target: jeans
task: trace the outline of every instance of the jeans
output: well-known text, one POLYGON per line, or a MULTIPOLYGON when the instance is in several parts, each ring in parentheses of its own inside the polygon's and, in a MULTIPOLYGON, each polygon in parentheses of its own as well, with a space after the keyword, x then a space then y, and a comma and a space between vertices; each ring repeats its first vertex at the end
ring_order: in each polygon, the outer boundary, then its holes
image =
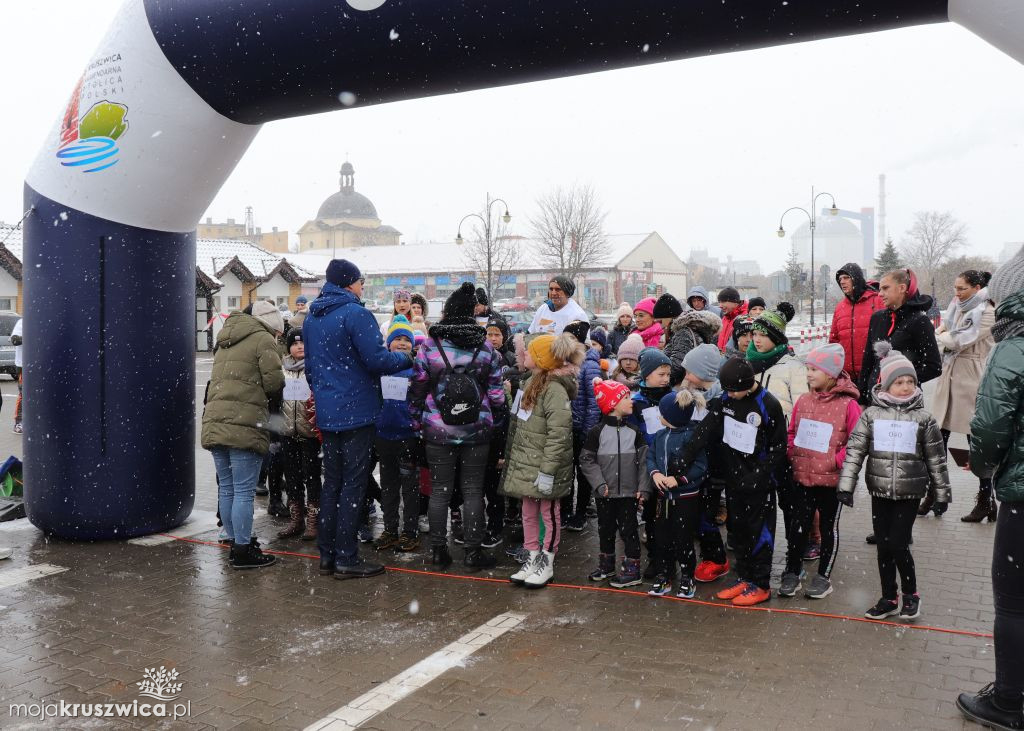
POLYGON ((352 430, 341 432, 323 431, 324 479, 320 500, 318 546, 322 562, 333 560, 336 568, 354 566, 359 563, 357 528, 367 486, 371 452, 375 431, 372 424, 352 430))
POLYGON ((223 447, 216 447, 211 450, 217 473, 219 485, 219 511, 225 534, 240 546, 249 545, 253 524, 253 498, 264 456, 252 451, 223 447))
POLYGON ((596 501, 598 518, 598 528, 600 552, 604 554, 615 554, 617 533, 623 540, 625 557, 639 560, 641 556, 641 546, 639 538, 637 518, 637 500, 633 498, 606 498, 598 497, 596 501))
POLYGON ((380 488, 385 530, 392 534, 398 534, 400 505, 402 509, 402 529, 405 534, 416 535, 418 530, 419 475, 416 463, 417 440, 413 438, 405 440, 388 440, 377 437, 376 442, 376 449, 380 465, 380 488))
POLYGON ((995 656, 995 690, 1000 706, 1004 708, 1021 709, 1024 690, 1024 502, 1005 502, 1000 504, 996 526, 991 573, 993 584, 995 611, 994 634, 995 656))
POLYGON ((915 594, 917 590, 915 564, 909 547, 919 502, 915 500, 896 500, 876 497, 872 497, 872 524, 877 543, 878 565, 883 597, 894 601, 898 599, 897 584, 897 571, 900 575, 902 592, 906 595, 915 594))
POLYGON ((456 488, 456 478, 458 474, 463 501, 462 514, 466 550, 480 548, 484 535, 483 485, 490 445, 486 443, 477 445, 464 444, 457 445, 426 443, 426 452, 431 474, 432 489, 429 507, 430 539, 433 547, 447 546, 447 525, 450 500, 456 488))

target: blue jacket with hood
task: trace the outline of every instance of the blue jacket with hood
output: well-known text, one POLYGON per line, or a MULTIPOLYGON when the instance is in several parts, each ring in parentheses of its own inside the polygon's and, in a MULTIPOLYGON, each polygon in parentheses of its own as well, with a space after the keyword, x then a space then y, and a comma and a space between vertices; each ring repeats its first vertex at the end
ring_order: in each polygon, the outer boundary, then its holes
POLYGON ((309 308, 309 314, 303 324, 306 375, 315 399, 317 424, 321 430, 339 432, 352 430, 373 424, 381 407, 380 375, 393 375, 412 366, 410 358, 401 352, 389 352, 384 346, 380 330, 375 318, 352 292, 328 282, 309 308))

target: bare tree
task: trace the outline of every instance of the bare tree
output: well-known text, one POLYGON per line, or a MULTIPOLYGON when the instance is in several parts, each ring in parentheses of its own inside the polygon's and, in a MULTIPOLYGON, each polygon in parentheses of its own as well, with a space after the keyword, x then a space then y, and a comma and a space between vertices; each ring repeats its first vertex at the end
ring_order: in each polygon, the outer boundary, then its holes
POLYGON ((576 278, 582 270, 602 264, 607 256, 607 243, 604 231, 604 222, 607 215, 603 210, 595 192, 591 186, 576 184, 568 188, 558 187, 537 199, 538 212, 530 221, 536 238, 535 251, 539 263, 572 279, 576 278))
POLYGON ((483 285, 491 298, 495 298, 500 283, 512 272, 520 268, 522 257, 523 238, 512 234, 510 224, 504 222, 504 216, 491 214, 492 202, 489 195, 484 209, 478 214, 480 221, 474 227, 463 253, 463 264, 484 275, 483 285))
POLYGON ((914 223, 907 232, 901 245, 902 260, 918 274, 919 281, 928 281, 953 256, 956 251, 967 244, 966 225, 960 222, 949 212, 922 211, 916 213, 914 223))

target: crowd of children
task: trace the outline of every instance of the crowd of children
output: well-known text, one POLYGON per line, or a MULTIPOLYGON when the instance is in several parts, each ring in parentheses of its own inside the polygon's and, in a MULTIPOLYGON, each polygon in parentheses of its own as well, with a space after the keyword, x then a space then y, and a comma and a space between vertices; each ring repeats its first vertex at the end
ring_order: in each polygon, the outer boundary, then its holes
MULTIPOLYGON (((426 512, 434 567, 444 570, 452 563, 448 539, 464 546, 467 569, 491 569, 497 561, 487 551, 504 542, 523 566, 509 577, 514 584, 536 589, 550 583, 563 528, 579 532, 597 514, 598 562, 588 579, 622 589, 650 581, 649 595, 693 598, 697 585, 733 576, 714 596, 742 607, 769 600, 778 510, 783 514, 787 557, 777 596, 822 599, 832 593, 842 506, 849 506, 865 459, 883 597, 865 616, 917 618, 922 610, 909 543, 919 500, 931 490, 940 503, 950 499, 942 435, 926 410, 913 364, 898 352, 879 346, 880 377, 862 413, 860 392, 843 368, 848 356, 839 344, 821 345, 798 359, 785 332, 795 310, 785 302, 769 310, 763 301, 738 302, 726 288, 721 319, 702 296, 692 295, 684 305, 670 295, 620 307, 611 333, 581 321, 569 322, 562 332, 511 335, 506 321, 490 311, 486 298, 466 283, 447 301, 440 322, 427 326, 426 302, 419 294, 396 290, 394 312, 381 328, 387 349, 411 354, 409 369, 381 379, 381 408, 375 424, 383 529, 373 542, 375 550, 417 551, 426 512), (806 581, 803 565, 810 549, 820 554, 815 575, 806 581)), ((316 538, 320 474, 314 404, 304 383, 302 329, 296 327, 285 335, 282 445, 289 521, 278 537, 316 538)))

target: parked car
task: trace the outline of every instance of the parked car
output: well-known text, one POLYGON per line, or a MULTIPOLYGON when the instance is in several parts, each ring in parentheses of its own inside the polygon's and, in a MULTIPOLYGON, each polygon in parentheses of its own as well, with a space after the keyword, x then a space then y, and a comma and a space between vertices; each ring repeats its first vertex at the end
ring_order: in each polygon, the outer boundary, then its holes
POLYGON ((511 334, 515 334, 521 332, 526 333, 533 320, 533 313, 511 311, 502 313, 510 329, 511 334))
POLYGON ((17 369, 15 365, 15 347, 10 342, 10 336, 15 325, 21 317, 19 313, 11 311, 0 311, 0 373, 5 373, 17 381, 17 369))

